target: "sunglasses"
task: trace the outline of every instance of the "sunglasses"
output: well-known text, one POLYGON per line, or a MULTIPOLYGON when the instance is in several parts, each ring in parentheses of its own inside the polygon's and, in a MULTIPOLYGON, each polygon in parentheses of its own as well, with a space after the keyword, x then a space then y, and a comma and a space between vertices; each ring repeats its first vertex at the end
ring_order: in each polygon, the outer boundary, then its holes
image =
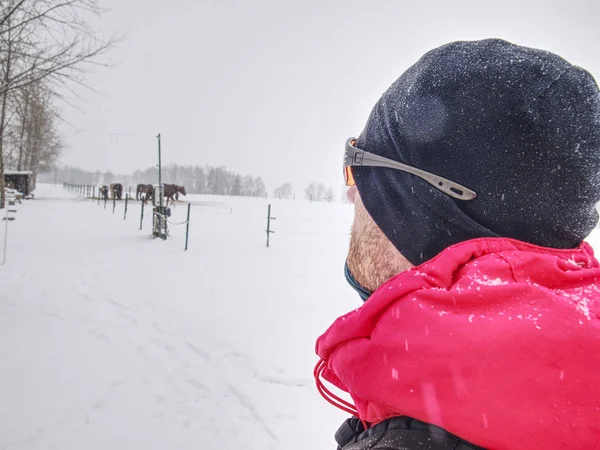
POLYGON ((367 167, 379 167, 395 169, 415 175, 419 177, 437 189, 454 198, 462 200, 471 200, 475 198, 477 194, 473 191, 459 184, 442 177, 408 165, 359 149, 354 146, 356 142, 356 138, 349 138, 346 142, 345 148, 344 169, 344 175, 346 186, 355 186, 355 181, 352 172, 352 167, 360 166, 367 167))

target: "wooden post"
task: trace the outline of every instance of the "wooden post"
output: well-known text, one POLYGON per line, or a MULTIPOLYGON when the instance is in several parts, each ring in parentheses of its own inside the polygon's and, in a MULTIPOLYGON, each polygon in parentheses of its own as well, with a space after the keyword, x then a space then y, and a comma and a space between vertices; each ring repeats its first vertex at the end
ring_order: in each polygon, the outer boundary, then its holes
POLYGON ((142 227, 144 215, 144 207, 145 203, 142 199, 141 210, 140 226, 140 230, 142 230, 142 227))
POLYGON ((128 203, 129 194, 126 194, 125 202, 124 215, 124 220, 126 219, 128 203))
POLYGON ((270 229, 271 221, 276 219, 273 217, 271 217, 271 204, 269 204, 268 207, 267 227, 267 243, 266 245, 268 249, 270 242, 270 234, 275 232, 270 229))
POLYGON ((188 247, 189 228, 190 218, 190 213, 191 203, 188 203, 187 217, 186 228, 186 236, 185 247, 185 251, 187 251, 188 247))

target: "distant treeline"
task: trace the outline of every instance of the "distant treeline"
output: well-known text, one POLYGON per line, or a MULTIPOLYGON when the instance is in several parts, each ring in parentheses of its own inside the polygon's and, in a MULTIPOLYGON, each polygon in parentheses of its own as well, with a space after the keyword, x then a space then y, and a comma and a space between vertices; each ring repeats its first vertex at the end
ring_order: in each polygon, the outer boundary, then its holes
MULTIPOLYGON (((200 194, 250 196, 266 196, 266 186, 261 177, 244 176, 228 171, 225 167, 193 166, 182 166, 175 164, 171 164, 162 168, 162 182, 184 186, 189 193, 200 194)), ((130 187, 134 188, 138 183, 149 184, 157 184, 158 178, 158 169, 153 167, 142 170, 136 170, 132 175, 115 174, 110 171, 105 172, 97 171, 93 172, 74 167, 56 167, 54 172, 47 172, 40 175, 41 182, 78 184, 89 185, 107 185, 118 182, 123 184, 126 189, 130 187)))
MULTIPOLYGON (((200 194, 243 196, 266 197, 267 193, 265 183, 261 177, 244 176, 230 171, 223 167, 197 166, 183 166, 175 164, 170 164, 162 169, 162 182, 185 186, 187 193, 200 194)), ((157 184, 158 178, 158 169, 154 167, 136 171, 131 175, 117 174, 110 171, 88 171, 75 167, 63 166, 51 171, 44 172, 39 175, 39 181, 47 183, 63 183, 99 186, 114 183, 122 183, 126 191, 130 188, 133 192, 137 184, 157 184)), ((304 189, 304 198, 311 201, 335 201, 333 189, 319 182, 313 182, 304 189)), ((295 198, 292 184, 287 182, 273 189, 273 197, 281 199, 290 199, 295 198)))

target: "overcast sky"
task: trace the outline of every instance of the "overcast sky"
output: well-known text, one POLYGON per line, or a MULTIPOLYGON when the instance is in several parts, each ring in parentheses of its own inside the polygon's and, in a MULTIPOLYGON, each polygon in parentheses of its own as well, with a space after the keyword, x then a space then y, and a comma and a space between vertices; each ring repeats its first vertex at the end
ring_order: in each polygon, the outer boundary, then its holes
POLYGON ((99 93, 81 91, 83 99, 75 102, 77 108, 63 106, 66 124, 62 129, 67 148, 61 162, 87 169, 127 173, 157 164, 155 135, 160 132, 163 138, 163 163, 224 165, 238 173, 264 177, 269 191, 284 181, 291 181, 298 192, 313 179, 341 189, 341 162, 345 138, 359 134, 375 102, 388 86, 426 51, 450 41, 500 37, 518 44, 550 50, 589 70, 598 79, 600 67, 600 4, 597 0, 578 1, 531 0, 486 2, 481 0, 397 1, 357 0, 111 0, 103 3, 112 10, 101 20, 102 31, 127 33, 127 39, 110 53, 110 59, 119 65, 110 69, 94 69, 87 80, 99 93))

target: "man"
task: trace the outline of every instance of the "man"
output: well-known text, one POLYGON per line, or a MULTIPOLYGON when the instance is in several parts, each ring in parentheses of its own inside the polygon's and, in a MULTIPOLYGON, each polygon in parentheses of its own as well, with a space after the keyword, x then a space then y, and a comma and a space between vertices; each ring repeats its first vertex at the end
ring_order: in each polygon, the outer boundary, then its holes
POLYGON ((600 199, 600 93, 592 75, 553 54, 497 40, 452 43, 429 52, 403 74, 377 102, 360 137, 346 142, 345 172, 355 213, 345 276, 366 302, 359 308, 337 319, 316 343, 320 361, 315 370, 319 392, 331 402, 353 415, 335 434, 339 447, 345 450, 380 449, 600 449, 600 265, 585 239, 599 221, 595 206, 600 199), (325 381, 350 394, 352 401, 343 400, 327 389, 325 381))

